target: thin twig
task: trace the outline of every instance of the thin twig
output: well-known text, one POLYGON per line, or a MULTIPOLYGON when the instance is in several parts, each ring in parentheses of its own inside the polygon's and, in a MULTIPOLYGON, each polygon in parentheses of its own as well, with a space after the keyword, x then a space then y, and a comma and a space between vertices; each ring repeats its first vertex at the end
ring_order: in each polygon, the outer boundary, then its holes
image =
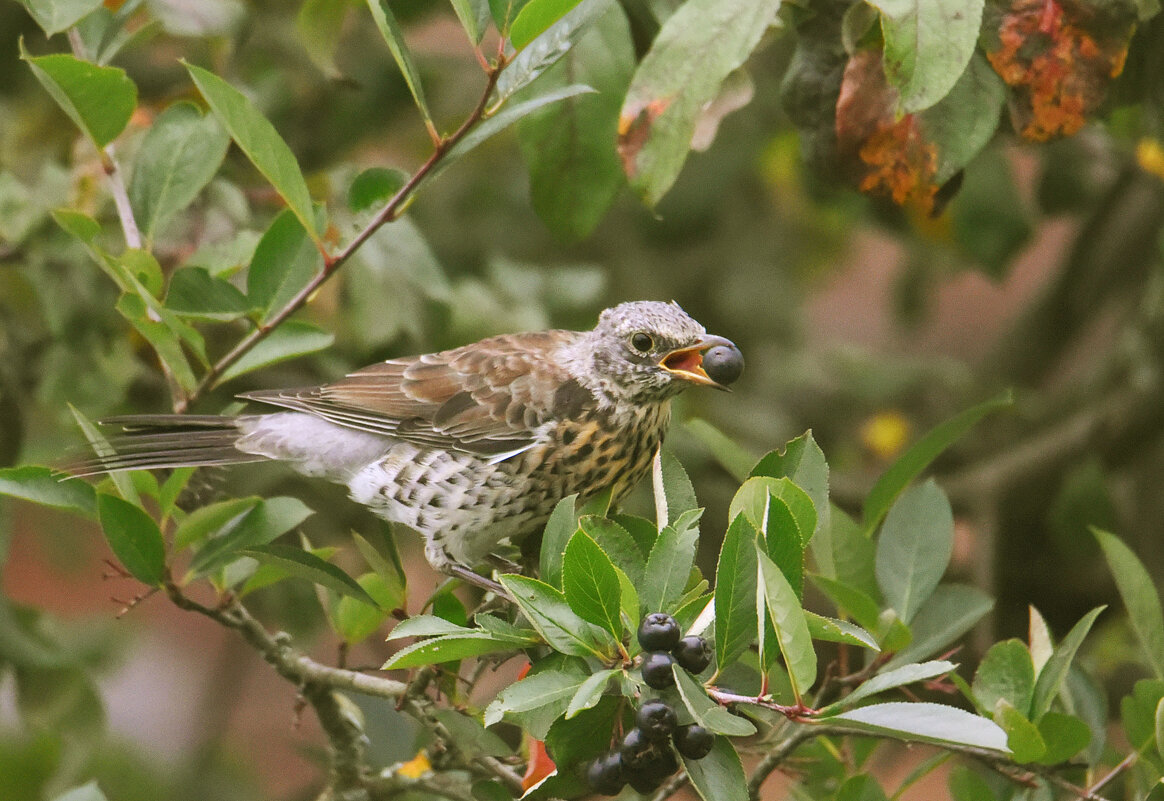
POLYGON ((680 770, 663 784, 657 792, 651 797, 651 801, 665 801, 680 790, 689 780, 688 774, 684 771, 680 770))
POLYGON ((208 370, 188 396, 175 404, 175 412, 182 413, 216 383, 220 376, 307 302, 310 297, 346 263, 363 244, 383 225, 398 218, 422 182, 443 160, 457 143, 461 141, 486 115, 487 105, 506 62, 502 56, 488 72, 486 84, 475 107, 458 128, 451 135, 438 139, 429 157, 365 227, 339 252, 331 256, 325 255, 324 268, 280 309, 243 338, 208 370))
POLYGON ((760 789, 766 779, 804 742, 823 733, 812 728, 804 727, 795 729, 787 738, 778 744, 757 764, 748 782, 748 788, 749 798, 755 801, 759 798, 760 789))
POLYGON ((1090 793, 1096 793, 1118 776, 1121 773, 1129 768, 1137 762, 1140 754, 1136 751, 1132 751, 1118 764, 1109 772, 1104 776, 1091 785, 1088 789, 1090 793))

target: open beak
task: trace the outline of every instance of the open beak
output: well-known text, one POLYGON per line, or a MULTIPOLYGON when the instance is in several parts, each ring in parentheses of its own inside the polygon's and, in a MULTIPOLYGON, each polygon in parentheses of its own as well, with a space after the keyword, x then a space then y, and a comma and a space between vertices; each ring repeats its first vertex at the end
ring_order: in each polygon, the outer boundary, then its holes
POLYGON ((675 350, 667 354, 659 363, 661 367, 677 377, 695 384, 708 386, 729 392, 730 388, 711 379, 705 371, 703 365, 703 353, 716 346, 737 347, 729 340, 720 336, 705 335, 696 346, 675 350))

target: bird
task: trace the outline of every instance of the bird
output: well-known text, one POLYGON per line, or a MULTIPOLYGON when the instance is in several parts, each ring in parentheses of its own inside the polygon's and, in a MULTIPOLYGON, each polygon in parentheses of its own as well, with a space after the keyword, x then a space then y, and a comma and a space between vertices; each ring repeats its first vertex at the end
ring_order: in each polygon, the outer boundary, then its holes
POLYGON ((382 361, 320 386, 248 392, 238 397, 280 409, 264 413, 235 415, 126 415, 101 421, 121 429, 108 440, 110 448, 90 461, 89 472, 220 465, 271 460, 286 462, 299 473, 346 485, 351 498, 381 517, 415 530, 424 538, 426 559, 436 570, 495 591, 499 585, 472 570, 504 540, 515 541, 544 527, 558 501, 576 493, 582 502, 608 490, 615 505, 647 474, 669 424, 671 399, 690 385, 726 389, 743 371, 743 356, 731 340, 709 334, 675 302, 631 301, 604 310, 592 331, 549 330, 496 336, 450 350, 382 361))

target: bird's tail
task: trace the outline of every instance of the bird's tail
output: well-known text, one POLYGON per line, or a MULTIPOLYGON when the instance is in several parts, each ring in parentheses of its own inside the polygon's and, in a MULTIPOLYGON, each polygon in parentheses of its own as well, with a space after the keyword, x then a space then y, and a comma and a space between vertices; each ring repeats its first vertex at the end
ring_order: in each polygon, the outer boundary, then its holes
POLYGON ((240 436, 239 418, 213 415, 179 415, 159 414, 119 416, 101 421, 102 425, 119 427, 121 431, 108 437, 105 444, 95 444, 96 455, 68 465, 68 471, 78 477, 122 470, 210 466, 262 461, 264 457, 239 451, 235 446, 240 436))

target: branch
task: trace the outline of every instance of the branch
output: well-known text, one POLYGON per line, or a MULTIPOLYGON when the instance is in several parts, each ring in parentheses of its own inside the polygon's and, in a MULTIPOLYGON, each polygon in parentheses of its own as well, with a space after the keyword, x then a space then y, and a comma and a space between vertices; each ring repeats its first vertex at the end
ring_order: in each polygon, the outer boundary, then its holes
POLYGON ((503 51, 499 51, 496 64, 488 69, 486 84, 473 111, 451 135, 438 139, 430 156, 364 228, 341 250, 334 255, 324 254, 324 268, 273 315, 249 333, 211 367, 188 396, 175 404, 175 412, 183 413, 214 384, 223 373, 304 305, 311 296, 343 266, 366 241, 382 226, 399 218, 426 177, 438 167, 454 146, 487 116, 488 101, 507 62, 503 51))
POLYGON ((792 734, 781 742, 762 759, 756 766, 748 782, 747 786, 749 797, 753 801, 758 801, 761 787, 765 780, 804 742, 824 733, 819 729, 807 727, 795 729, 792 734))

